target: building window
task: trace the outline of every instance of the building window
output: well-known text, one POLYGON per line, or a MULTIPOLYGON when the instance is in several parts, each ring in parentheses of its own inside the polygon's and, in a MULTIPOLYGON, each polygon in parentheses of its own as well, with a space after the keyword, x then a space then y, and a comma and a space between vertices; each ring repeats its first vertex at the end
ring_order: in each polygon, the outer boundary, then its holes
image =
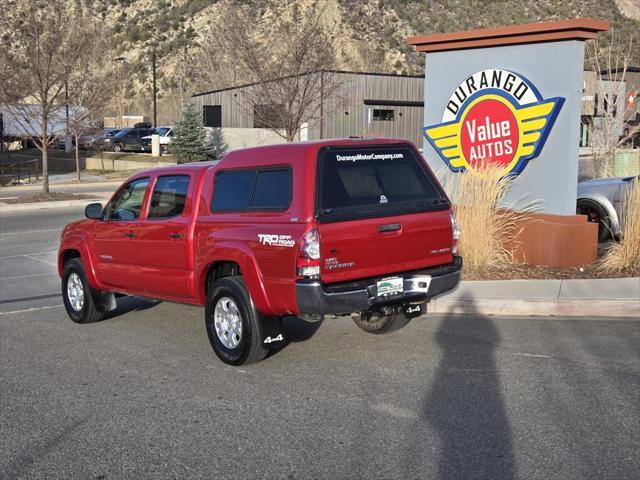
POLYGON ((603 94, 601 100, 599 95, 596 93, 594 100, 594 117, 617 117, 617 105, 618 95, 614 94, 603 94))
POLYGON ((203 108, 203 124, 205 127, 220 128, 222 127, 221 116, 221 105, 215 105, 211 106, 206 104, 203 108))
POLYGON ((283 105, 273 104, 264 104, 260 105, 254 105, 254 128, 265 128, 269 129, 280 128, 284 128, 285 109, 283 105))
POLYGON ((376 121, 393 121, 394 119, 394 110, 390 109, 374 109, 373 112, 373 120, 376 121))
POLYGON ((589 124, 581 121, 580 126, 580 139, 579 146, 581 147, 585 147, 589 146, 589 124))
POLYGON ((604 116, 608 116, 615 117, 617 116, 617 95, 613 94, 614 95, 604 95, 604 116))

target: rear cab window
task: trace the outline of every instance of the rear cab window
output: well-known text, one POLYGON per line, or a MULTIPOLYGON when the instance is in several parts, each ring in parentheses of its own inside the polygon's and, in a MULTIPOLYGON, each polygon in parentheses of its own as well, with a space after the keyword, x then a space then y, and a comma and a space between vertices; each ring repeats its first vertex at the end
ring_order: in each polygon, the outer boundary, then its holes
POLYGON ((319 152, 318 160, 317 215, 321 222, 339 221, 413 213, 417 212, 449 209, 449 202, 443 190, 424 165, 422 158, 408 145, 372 145, 353 147, 326 147, 319 152))
POLYGON ((151 196, 151 201, 147 218, 152 219, 164 219, 174 217, 182 214, 185 206, 190 180, 190 175, 167 175, 158 177, 151 196))

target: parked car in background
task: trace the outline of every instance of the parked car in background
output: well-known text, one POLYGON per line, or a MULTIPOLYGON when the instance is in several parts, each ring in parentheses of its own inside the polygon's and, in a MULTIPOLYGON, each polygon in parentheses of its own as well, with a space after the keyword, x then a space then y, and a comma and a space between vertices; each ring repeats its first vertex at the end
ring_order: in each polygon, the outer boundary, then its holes
MULTIPOLYGON (((88 150, 93 148, 93 145, 99 132, 95 133, 88 133, 79 137, 78 141, 79 149, 84 150, 88 150)), ((66 136, 59 136, 56 143, 59 149, 65 149, 66 140, 66 136)), ((75 148, 75 137, 71 135, 71 143, 73 148, 75 148)))
POLYGON ((131 151, 144 151, 141 141, 143 137, 150 135, 154 129, 146 128, 125 128, 113 136, 104 139, 105 150, 110 150, 114 152, 131 151))
POLYGON ((143 137, 141 141, 144 151, 148 152, 152 152, 152 135, 155 134, 159 135, 159 139, 160 149, 162 153, 166 152, 171 141, 174 135, 174 126, 161 126, 157 127, 151 135, 143 137))
POLYGON ((105 140, 113 137, 121 131, 121 129, 115 128, 108 128, 102 130, 94 135, 94 139, 89 148, 97 150, 106 149, 108 148, 105 145, 105 140))
POLYGON ((585 181, 578 184, 576 213, 586 215, 590 222, 598 223, 598 241, 602 242, 610 238, 616 239, 620 237, 622 232, 622 212, 623 204, 626 194, 632 187, 637 176, 629 177, 605 178, 585 181))

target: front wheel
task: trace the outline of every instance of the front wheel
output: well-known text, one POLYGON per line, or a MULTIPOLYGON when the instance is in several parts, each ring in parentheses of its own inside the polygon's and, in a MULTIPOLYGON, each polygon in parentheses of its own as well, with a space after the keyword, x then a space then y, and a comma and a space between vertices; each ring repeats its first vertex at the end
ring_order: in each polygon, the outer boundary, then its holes
POLYGON ((609 222, 609 217, 604 208, 597 202, 587 199, 582 199, 577 202, 577 213, 579 214, 586 215, 589 222, 596 223, 598 224, 598 242, 605 242, 611 235, 611 228, 609 222))
POLYGON ((209 292, 205 309, 205 316, 206 328, 210 343, 216 355, 225 363, 236 366, 257 362, 265 358, 269 350, 262 345, 259 330, 259 323, 265 320, 264 316, 255 309, 244 281, 241 276, 230 276, 221 278, 215 282, 209 292))
POLYGON ((410 318, 403 314, 397 314, 383 315, 379 314, 373 315, 365 311, 364 313, 355 315, 352 318, 355 324, 364 331, 374 334, 382 334, 392 332, 400 329, 408 324, 410 318))
POLYGON ((104 317, 104 312, 99 311, 96 306, 91 288, 87 281, 82 261, 78 258, 70 259, 65 265, 62 281, 62 292, 63 302, 67 313, 71 320, 81 324, 95 322, 100 320, 104 317))
POLYGON ((115 144, 114 144, 112 148, 113 152, 114 152, 118 153, 123 151, 123 147, 121 144, 117 143, 115 144))

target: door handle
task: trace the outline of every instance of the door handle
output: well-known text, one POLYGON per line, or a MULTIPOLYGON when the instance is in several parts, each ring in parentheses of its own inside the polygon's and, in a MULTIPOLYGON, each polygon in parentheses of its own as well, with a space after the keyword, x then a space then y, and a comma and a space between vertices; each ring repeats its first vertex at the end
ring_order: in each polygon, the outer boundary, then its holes
POLYGON ((131 238, 135 238, 136 236, 136 235, 133 231, 129 231, 129 232, 125 234, 125 236, 131 238))
POLYGON ((379 225, 379 232, 382 233, 388 232, 397 231, 401 229, 401 225, 400 223, 397 223, 393 224, 379 225))
POLYGON ((183 234, 181 233, 172 233, 167 236, 170 238, 175 239, 179 239, 183 237, 183 234))

